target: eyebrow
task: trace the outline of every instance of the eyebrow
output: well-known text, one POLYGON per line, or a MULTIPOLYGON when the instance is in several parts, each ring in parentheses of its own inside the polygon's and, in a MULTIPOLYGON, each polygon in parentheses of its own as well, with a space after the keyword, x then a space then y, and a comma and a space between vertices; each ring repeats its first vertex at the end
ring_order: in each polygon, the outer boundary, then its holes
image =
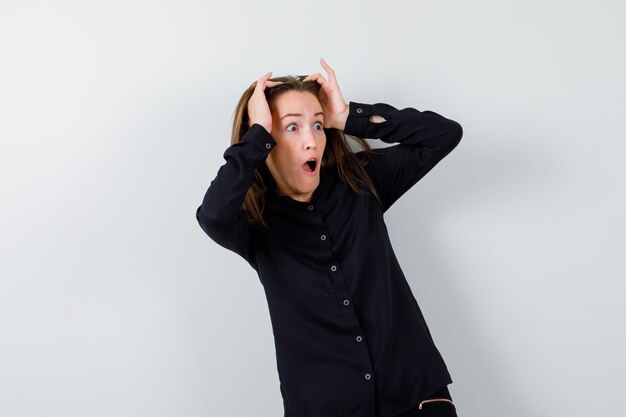
MULTIPOLYGON (((304 115, 297 113, 290 113, 281 117, 280 120, 281 120, 286 117, 291 116, 298 116, 300 117, 304 115)), ((315 116, 321 115, 324 116, 324 113, 322 112, 317 112, 319 113, 315 113, 315 116)))

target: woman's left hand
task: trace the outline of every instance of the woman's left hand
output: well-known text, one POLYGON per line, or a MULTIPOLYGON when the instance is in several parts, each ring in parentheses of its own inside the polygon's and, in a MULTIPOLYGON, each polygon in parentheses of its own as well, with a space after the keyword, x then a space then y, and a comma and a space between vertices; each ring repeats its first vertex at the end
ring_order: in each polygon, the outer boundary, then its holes
POLYGON ((324 128, 335 128, 343 131, 344 130, 349 110, 349 106, 345 101, 341 94, 335 74, 333 69, 328 66, 321 57, 320 62, 322 66, 328 74, 328 81, 319 73, 310 74, 303 81, 317 81, 320 85, 320 90, 318 96, 321 105, 324 112, 324 128))

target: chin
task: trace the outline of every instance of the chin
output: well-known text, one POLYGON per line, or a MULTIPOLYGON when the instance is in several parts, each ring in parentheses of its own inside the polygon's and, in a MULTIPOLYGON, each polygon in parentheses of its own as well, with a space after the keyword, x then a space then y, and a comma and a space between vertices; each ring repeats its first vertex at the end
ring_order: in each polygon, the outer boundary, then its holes
POLYGON ((304 193, 311 193, 315 191, 315 190, 319 185, 319 179, 317 179, 313 184, 302 188, 301 191, 304 193))

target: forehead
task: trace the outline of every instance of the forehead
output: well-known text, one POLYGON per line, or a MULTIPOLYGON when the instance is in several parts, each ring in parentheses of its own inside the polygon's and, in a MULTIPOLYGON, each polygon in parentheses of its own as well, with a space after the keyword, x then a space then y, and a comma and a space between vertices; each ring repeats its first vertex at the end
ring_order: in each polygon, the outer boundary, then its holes
POLYGON ((301 114, 305 115, 310 114, 312 115, 323 110, 318 99, 314 94, 307 91, 304 92, 300 91, 288 91, 275 98, 272 108, 281 117, 286 114, 301 114))

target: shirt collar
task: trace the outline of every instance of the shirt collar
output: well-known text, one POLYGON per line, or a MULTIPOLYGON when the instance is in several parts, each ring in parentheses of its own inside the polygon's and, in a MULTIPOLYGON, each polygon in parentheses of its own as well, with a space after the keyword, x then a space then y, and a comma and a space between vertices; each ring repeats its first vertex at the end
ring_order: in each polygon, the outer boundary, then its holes
POLYGON ((316 203, 335 182, 338 174, 336 166, 324 167, 320 169, 320 181, 316 189, 314 190, 312 198, 310 202, 303 202, 295 200, 289 196, 283 195, 278 195, 276 192, 276 183, 265 163, 259 170, 263 180, 266 185, 267 189, 265 194, 267 203, 279 205, 305 206, 311 204, 316 203))

